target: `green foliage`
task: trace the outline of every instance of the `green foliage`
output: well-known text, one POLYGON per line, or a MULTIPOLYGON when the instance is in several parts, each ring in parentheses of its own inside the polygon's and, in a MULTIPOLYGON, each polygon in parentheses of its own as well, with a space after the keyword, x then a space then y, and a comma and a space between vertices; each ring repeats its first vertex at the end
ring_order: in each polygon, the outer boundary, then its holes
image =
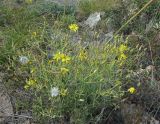
MULTIPOLYGON (((12 75, 6 79, 6 85, 11 89, 21 89, 29 98, 24 100, 20 99, 16 100, 16 110, 23 109, 32 109, 34 118, 39 123, 47 123, 47 120, 52 120, 58 123, 64 123, 67 119, 71 124, 102 123, 104 116, 110 115, 110 112, 104 110, 112 108, 115 110, 126 96, 129 97, 127 93, 128 87, 133 89, 129 92, 136 96, 133 92, 143 96, 148 90, 151 94, 151 90, 158 90, 156 83, 151 80, 146 82, 151 82, 143 87, 140 83, 142 82, 141 77, 135 77, 133 73, 134 71, 151 63, 147 61, 146 46, 139 42, 139 37, 136 35, 127 39, 123 36, 121 37, 118 35, 113 38, 111 42, 106 41, 102 43, 93 42, 88 45, 85 44, 86 39, 90 39, 95 42, 102 34, 93 31, 94 35, 92 38, 88 35, 89 31, 79 27, 76 22, 75 15, 76 8, 69 6, 63 6, 42 2, 44 1, 35 1, 31 4, 24 3, 20 1, 20 6, 16 7, 7 7, 0 4, 0 28, 2 29, 0 32, 0 42, 2 38, 4 43, 2 47, 0 43, 0 63, 6 66, 7 69, 12 75), (25 57, 30 61, 25 63, 22 62, 21 58, 25 57), (79 39, 73 42, 73 38, 80 36, 79 39), (69 30, 69 25, 73 23, 71 30, 69 30)), ((112 23, 115 29, 118 29, 131 16, 127 7, 132 3, 123 4, 122 1, 104 0, 82 0, 79 5, 79 11, 87 15, 90 13, 97 11, 106 11, 106 17, 110 17, 112 23)), ((123 33, 129 33, 133 30, 144 30, 145 24, 138 28, 138 21, 140 24, 140 17, 137 17, 134 22, 127 26, 123 31, 123 33)), ((155 12, 154 19, 158 20, 157 8, 159 7, 159 1, 158 4, 152 6, 144 12, 151 14, 152 9, 155 12)), ((139 9, 146 1, 132 1, 139 9)), ((156 31, 158 31, 159 23, 155 23, 156 31)), ((146 79, 150 74, 146 75, 139 75, 146 79)), ((156 108, 159 104, 156 100, 156 108)), ((157 60, 154 64, 158 64, 157 60)), ((152 34, 149 35, 152 39, 152 34)), ((146 100, 150 104, 151 103, 146 100)))
POLYGON ((67 15, 74 15, 75 11, 75 7, 73 6, 62 6, 55 4, 56 5, 52 7, 51 10, 52 13, 58 15, 66 14, 67 15))
POLYGON ((11 6, 6 5, 2 4, 0 6, 0 27, 4 28, 3 32, 2 32, 5 38, 4 46, 1 50, 0 48, 0 63, 4 63, 8 58, 10 56, 14 55, 15 51, 20 48, 24 47, 28 41, 25 39, 29 39, 27 38, 31 36, 27 35, 30 34, 35 31, 38 31, 40 27, 41 24, 44 23, 45 18, 44 20, 43 16, 49 20, 50 20, 51 25, 57 19, 59 19, 59 24, 57 25, 65 26, 71 23, 75 22, 74 13, 74 8, 72 7, 67 7, 56 5, 52 3, 52 4, 47 3, 43 3, 42 1, 37 2, 37 3, 29 5, 22 4, 21 7, 19 4, 15 9, 13 5, 11 6), (52 18, 54 16, 57 18, 52 18), (66 13, 68 14, 70 15, 66 15, 66 13))
MULTIPOLYGON (((121 1, 121 3, 118 7, 114 8, 110 11, 106 12, 107 13, 106 15, 110 18, 114 29, 117 30, 126 22, 132 17, 149 1, 145 0, 143 1, 139 0, 133 1, 135 0, 131 0, 127 1, 121 1), (118 20, 120 21, 117 21, 118 20)), ((146 29, 147 23, 148 25, 150 21, 153 20, 155 24, 156 23, 159 22, 159 18, 160 16, 159 12, 160 2, 156 0, 157 1, 152 2, 148 7, 139 14, 127 25, 125 27, 122 31, 124 33, 128 34, 134 31, 143 34, 146 29)))
POLYGON ((80 13, 84 13, 82 14, 87 15, 94 12, 101 11, 106 11, 111 9, 119 4, 119 0, 99 0, 101 1, 93 0, 81 0, 79 4, 79 8, 78 6, 80 13))
MULTIPOLYGON (((74 123, 86 123, 90 121, 94 121, 94 115, 95 111, 99 108, 105 108, 111 106, 116 106, 119 101, 122 97, 124 93, 122 87, 121 74, 121 70, 126 61, 126 56, 125 52, 129 50, 125 44, 120 42, 116 44, 103 44, 99 46, 94 45, 90 45, 88 49, 83 48, 80 44, 72 45, 69 39, 68 34, 61 34, 61 43, 57 43, 56 41, 52 40, 48 40, 48 45, 52 51, 48 51, 38 46, 45 43, 42 41, 36 44, 37 38, 33 39, 31 46, 26 48, 22 51, 16 51, 22 55, 26 55, 31 61, 26 65, 18 65, 20 66, 15 68, 14 63, 12 68, 19 69, 25 67, 29 70, 29 76, 26 83, 24 84, 24 88, 33 92, 34 96, 33 103, 33 111, 37 119, 50 118, 59 119, 64 118, 68 115, 71 122, 74 123), (52 88, 58 88, 58 95, 52 97, 52 88), (54 56, 48 59, 48 52, 54 56), (35 53, 34 50, 40 50, 39 53, 35 53)), ((14 58, 16 62, 18 56, 14 58)), ((39 35, 35 36, 39 38, 39 35)))

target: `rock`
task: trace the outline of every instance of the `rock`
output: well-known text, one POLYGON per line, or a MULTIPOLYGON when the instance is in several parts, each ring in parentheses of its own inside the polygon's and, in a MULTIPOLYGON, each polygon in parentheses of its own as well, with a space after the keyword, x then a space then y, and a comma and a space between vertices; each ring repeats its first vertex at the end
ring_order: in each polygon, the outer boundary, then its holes
POLYGON ((148 24, 149 20, 148 22, 149 18, 148 20, 148 15, 145 13, 141 13, 140 17, 139 18, 139 23, 140 21, 143 26, 147 24, 148 24))
POLYGON ((105 41, 112 41, 113 39, 113 32, 108 32, 110 33, 105 34, 105 41))
POLYGON ((145 33, 146 33, 150 32, 154 25, 154 20, 150 20, 148 24, 146 24, 146 26, 145 33))
POLYGON ((107 25, 107 32, 114 32, 115 31, 113 21, 112 23, 111 18, 108 18, 106 23, 107 25))
POLYGON ((21 111, 21 113, 22 114, 18 115, 17 123, 18 122, 17 124, 31 124, 32 122, 31 121, 32 117, 30 112, 26 111, 21 111))
POLYGON ((5 73, 1 72, 0 73, 0 124, 14 124, 13 121, 13 114, 14 116, 13 108, 10 98, 5 87, 2 82, 4 77, 5 77, 5 73))
POLYGON ((150 124, 160 124, 160 122, 154 118, 152 117, 150 121, 150 124))
POLYGON ((121 110, 124 121, 124 124, 140 124, 142 115, 143 115, 143 109, 139 106, 134 105, 136 104, 132 104, 124 103, 123 105, 122 103, 121 110))
MULTIPOLYGON (((0 83, 1 83, 5 74, 1 72, 0 73, 0 83)), ((1 68, 0 67, 0 69, 1 69, 1 68)))
POLYGON ((14 112, 13 114, 13 109, 9 95, 8 95, 6 90, 5 89, 4 84, 3 86, 2 82, 0 82, 0 123, 2 123, 6 122, 6 119, 12 115, 13 116, 14 112))
POLYGON ((100 12, 96 12, 92 14, 88 17, 88 19, 83 23, 86 25, 90 27, 90 28, 94 28, 98 23, 101 19, 100 15, 102 14, 100 12))
POLYGON ((142 117, 142 120, 140 124, 160 124, 160 122, 153 117, 149 114, 148 114, 146 111, 142 117))
POLYGON ((155 70, 155 66, 151 65, 148 66, 144 69, 148 72, 156 71, 155 70))
POLYGON ((160 22, 156 22, 156 24, 155 22, 153 27, 158 30, 160 29, 160 22))
POLYGON ((123 116, 124 122, 124 124, 160 124, 160 122, 157 120, 151 115, 144 110, 142 106, 134 104, 125 103, 121 105, 121 111, 123 116))
POLYGON ((22 123, 23 124, 30 124, 30 122, 31 121, 27 120, 22 123))
POLYGON ((153 71, 155 71, 155 66, 151 65, 148 66, 144 69, 140 68, 138 71, 134 72, 133 73, 134 76, 139 76, 145 74, 146 72, 149 73, 153 71))
POLYGON ((160 124, 160 122, 154 118, 152 117, 150 121, 150 124, 160 124))

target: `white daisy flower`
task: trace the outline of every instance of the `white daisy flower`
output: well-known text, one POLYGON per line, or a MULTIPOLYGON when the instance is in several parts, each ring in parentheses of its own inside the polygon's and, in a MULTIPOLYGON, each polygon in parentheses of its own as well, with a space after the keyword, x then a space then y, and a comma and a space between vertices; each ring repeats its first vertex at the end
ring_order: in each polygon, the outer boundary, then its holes
POLYGON ((24 56, 20 56, 19 58, 19 62, 22 64, 27 64, 29 61, 28 57, 24 56))
POLYGON ((58 96, 59 94, 59 88, 58 87, 55 87, 51 88, 51 96, 54 97, 58 96))

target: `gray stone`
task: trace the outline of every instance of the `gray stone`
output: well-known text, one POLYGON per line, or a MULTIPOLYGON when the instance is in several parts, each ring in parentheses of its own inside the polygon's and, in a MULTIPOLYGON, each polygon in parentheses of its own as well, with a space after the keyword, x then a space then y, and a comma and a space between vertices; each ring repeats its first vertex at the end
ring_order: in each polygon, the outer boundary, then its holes
POLYGON ((124 124, 160 124, 160 122, 157 120, 150 114, 145 111, 142 106, 134 104, 124 103, 123 105, 122 103, 121 110, 124 120, 124 124))
POLYGON ((90 27, 90 28, 94 28, 98 23, 101 19, 100 15, 102 14, 100 12, 96 12, 92 14, 88 17, 88 19, 83 23, 86 25, 90 27))
POLYGON ((112 41, 113 39, 113 32, 108 32, 110 33, 105 34, 105 41, 112 41))
POLYGON ((151 32, 152 27, 153 29, 154 24, 154 20, 150 20, 148 24, 146 24, 146 28, 145 31, 147 34, 150 30, 151 32))
POLYGON ((5 89, 4 84, 3 86, 2 82, 0 82, 0 123, 2 123, 6 121, 5 119, 11 116, 12 115, 13 116, 14 112, 13 114, 13 109, 10 98, 6 90, 5 89))

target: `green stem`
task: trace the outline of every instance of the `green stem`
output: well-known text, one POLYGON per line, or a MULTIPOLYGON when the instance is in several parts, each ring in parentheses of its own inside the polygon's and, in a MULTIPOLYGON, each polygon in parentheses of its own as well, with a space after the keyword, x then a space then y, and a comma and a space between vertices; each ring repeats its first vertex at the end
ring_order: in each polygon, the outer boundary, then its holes
POLYGON ((115 36, 117 34, 127 25, 136 17, 145 9, 153 2, 157 0, 151 0, 145 4, 139 11, 135 14, 124 24, 123 24, 119 30, 115 32, 115 36))

